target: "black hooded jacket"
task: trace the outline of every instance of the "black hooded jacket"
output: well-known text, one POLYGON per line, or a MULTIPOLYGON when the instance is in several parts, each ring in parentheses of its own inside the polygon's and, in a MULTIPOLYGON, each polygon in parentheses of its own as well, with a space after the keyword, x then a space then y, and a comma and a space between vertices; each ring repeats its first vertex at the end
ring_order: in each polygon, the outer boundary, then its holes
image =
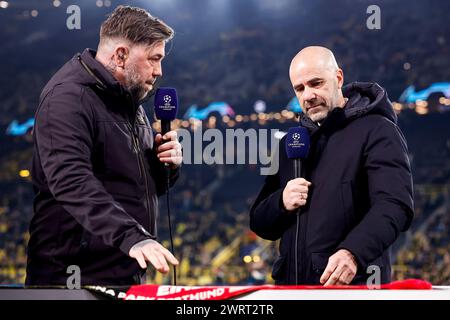
POLYGON ((300 123, 310 131, 311 145, 308 157, 302 161, 303 177, 312 183, 309 189, 307 203, 300 211, 299 219, 298 242, 296 247, 296 214, 285 211, 282 201, 282 193, 288 181, 294 178, 293 160, 287 158, 285 148, 285 137, 280 141, 278 173, 267 177, 264 185, 251 210, 250 217, 250 228, 261 237, 270 240, 280 239, 280 255, 273 267, 272 275, 277 284, 295 284, 296 278, 299 284, 320 284, 320 278, 326 267, 329 257, 340 249, 347 249, 355 256, 358 266, 357 274, 351 284, 364 284, 368 277, 367 267, 373 265, 380 266, 382 283, 390 282, 391 276, 390 248, 401 232, 408 229, 413 217, 413 185, 405 138, 397 125, 397 117, 384 89, 374 83, 360 83, 356 82, 343 87, 344 96, 349 99, 344 108, 334 108, 319 126, 303 114, 300 123), (298 275, 295 275, 295 249, 297 247, 298 275))
MULTIPOLYGON (((30 238, 28 246, 27 285, 64 285, 71 274, 66 271, 69 265, 79 266, 81 273, 81 284, 124 285, 140 283, 144 273, 135 260, 128 256, 129 249, 137 242, 148 239, 157 239, 156 222, 158 211, 158 196, 165 192, 167 180, 163 166, 156 157, 152 130, 143 108, 134 103, 129 92, 96 60, 94 51, 87 49, 82 53, 75 56, 57 72, 43 89, 35 118, 32 175, 35 194, 34 203, 34 214, 30 226, 30 238)), ((171 170, 171 185, 178 177, 178 170, 171 170)))

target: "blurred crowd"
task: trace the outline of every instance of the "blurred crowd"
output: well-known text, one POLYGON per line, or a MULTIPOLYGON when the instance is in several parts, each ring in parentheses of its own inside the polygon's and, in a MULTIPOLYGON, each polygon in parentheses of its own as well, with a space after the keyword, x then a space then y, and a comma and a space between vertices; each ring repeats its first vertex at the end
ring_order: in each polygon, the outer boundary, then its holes
MULTIPOLYGON (((273 283, 270 274, 272 264, 277 255, 277 243, 260 239, 248 229, 250 207, 265 177, 259 175, 259 167, 254 165, 204 165, 184 165, 180 179, 170 193, 170 203, 174 250, 180 261, 178 269, 178 283, 188 285, 227 284, 250 284, 273 283)), ((436 136, 439 125, 450 120, 450 114, 430 114, 426 116, 402 113, 400 117, 400 124, 408 140, 411 163, 415 182, 415 219, 409 231, 398 240, 395 247, 393 260, 394 279, 419 278, 430 281, 434 284, 448 284, 450 280, 449 250, 450 246, 449 218, 450 180, 450 134, 443 132, 436 136), (424 141, 429 142, 423 153, 424 141)), ((33 196, 29 177, 19 177, 17 173, 18 165, 9 167, 10 172, 4 172, 4 178, 0 185, 2 192, 0 202, 0 283, 23 283, 26 263, 26 243, 28 239, 27 227, 32 214, 31 200, 33 196)), ((170 248, 166 198, 160 198, 159 239, 166 247, 170 248)), ((149 269, 148 281, 152 283, 171 283, 171 277, 159 274, 149 269)), ((264 128, 276 127, 284 130, 293 125, 293 119, 282 122, 270 121, 264 123, 264 128)), ((243 128, 262 128, 261 124, 255 120, 237 125, 243 128)), ((224 124, 219 122, 216 128, 223 130, 224 124)))

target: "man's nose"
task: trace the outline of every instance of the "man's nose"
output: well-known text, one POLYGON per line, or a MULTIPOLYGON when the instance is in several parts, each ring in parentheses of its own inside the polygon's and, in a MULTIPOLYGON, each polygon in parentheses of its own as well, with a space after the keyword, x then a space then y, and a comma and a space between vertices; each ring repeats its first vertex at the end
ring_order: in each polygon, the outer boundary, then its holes
POLYGON ((314 90, 307 87, 305 87, 302 98, 303 98, 304 101, 309 101, 313 100, 316 96, 314 90))
POLYGON ((153 71, 153 76, 155 77, 159 77, 157 76, 161 77, 162 75, 162 66, 160 62, 155 66, 155 67, 153 71))

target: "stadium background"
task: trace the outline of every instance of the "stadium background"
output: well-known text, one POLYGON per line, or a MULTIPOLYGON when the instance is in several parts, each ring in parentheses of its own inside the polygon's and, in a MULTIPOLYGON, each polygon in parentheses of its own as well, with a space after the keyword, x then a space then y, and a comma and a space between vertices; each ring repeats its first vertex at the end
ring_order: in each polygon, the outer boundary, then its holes
MULTIPOLYGON (((421 278, 437 285, 450 284, 450 195, 450 26, 448 21, 450 2, 445 0, 417 1, 377 1, 355 0, 324 1, 286 0, 198 0, 107 1, 12 0, 0 2, 0 111, 0 284, 22 284, 25 277, 27 232, 32 213, 32 188, 29 170, 32 151, 31 134, 32 119, 41 89, 56 70, 76 53, 87 47, 96 48, 100 22, 120 3, 141 6, 173 26, 177 33, 163 64, 164 77, 161 85, 177 87, 181 107, 176 125, 193 131, 200 125, 221 130, 228 128, 271 128, 285 130, 294 124, 291 100, 293 95, 288 76, 288 66, 293 55, 302 47, 313 44, 326 46, 332 50, 344 71, 346 83, 353 81, 376 81, 386 88, 399 116, 399 124, 407 138, 415 185, 415 203, 416 217, 410 230, 397 241, 394 247, 394 279, 421 278), (183 116, 193 104, 200 109, 213 105, 220 106, 201 123, 183 116), (376 3, 381 9, 381 30, 371 30, 366 27, 367 7, 376 3), (81 8, 81 30, 68 30, 66 8, 75 3, 81 8)), ((172 192, 172 217, 175 228, 175 254, 180 260, 178 283, 187 285, 271 283, 270 268, 276 254, 276 245, 258 238, 248 230, 248 211, 264 180, 256 165, 185 165, 180 180, 172 192)), ((162 200, 159 224, 159 239, 168 247, 168 228, 164 204, 162 200)), ((149 282, 168 283, 171 279, 149 271, 149 282)), ((151 101, 145 107, 151 119, 153 115, 151 101)))

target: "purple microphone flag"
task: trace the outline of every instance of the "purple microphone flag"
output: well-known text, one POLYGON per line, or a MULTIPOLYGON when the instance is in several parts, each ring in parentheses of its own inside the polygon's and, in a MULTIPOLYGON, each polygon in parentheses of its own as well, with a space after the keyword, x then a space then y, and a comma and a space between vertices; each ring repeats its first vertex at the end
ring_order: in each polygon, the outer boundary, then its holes
POLYGON ((174 120, 176 117, 178 109, 178 100, 176 90, 173 88, 166 87, 162 87, 157 89, 155 96, 155 114, 158 120, 174 120))
POLYGON ((286 136, 285 144, 287 156, 289 159, 306 158, 308 154, 310 145, 310 138, 309 133, 307 129, 303 127, 293 127, 289 129, 289 130, 286 136))

